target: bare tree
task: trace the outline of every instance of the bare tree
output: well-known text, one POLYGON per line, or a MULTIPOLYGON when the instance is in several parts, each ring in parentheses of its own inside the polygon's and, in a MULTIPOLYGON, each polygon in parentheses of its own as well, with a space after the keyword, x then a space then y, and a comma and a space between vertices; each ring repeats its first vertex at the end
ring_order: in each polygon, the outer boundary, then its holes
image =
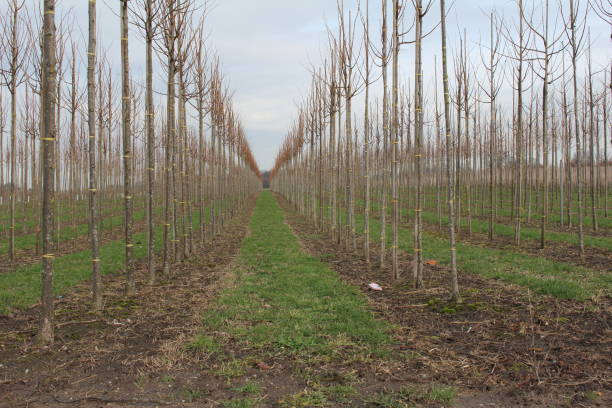
POLYGON ((451 163, 452 139, 452 134, 450 114, 450 93, 448 81, 447 54, 447 47, 446 12, 445 0, 440 0, 441 16, 441 43, 442 69, 444 100, 445 133, 446 151, 446 161, 447 195, 449 219, 449 233, 451 264, 451 299, 456 302, 461 302, 458 284, 457 264, 456 253, 455 220, 455 215, 454 196, 455 198, 453 172, 451 163))
POLYGON ((371 191, 370 146, 370 134, 371 130, 370 119, 370 75, 371 68, 370 55, 370 30, 369 7, 369 0, 366 0, 366 12, 364 24, 364 80, 365 90, 364 113, 364 122, 363 126, 364 138, 364 160, 365 170, 364 168, 365 188, 364 229, 364 252, 367 264, 370 265, 370 223, 371 201, 371 191))
POLYGON ((55 144, 57 134, 55 110, 57 102, 55 40, 56 42, 55 13, 55 0, 44 0, 43 47, 43 78, 41 98, 43 109, 43 115, 42 119, 44 132, 41 138, 43 153, 43 161, 42 165, 43 173, 42 239, 42 283, 41 318, 39 332, 39 341, 45 344, 52 344, 54 339, 54 326, 53 263, 54 255, 50 252, 53 245, 53 225, 55 190, 55 144))
POLYGON ((422 159, 423 153, 423 78, 422 60, 423 20, 432 5, 431 0, 424 8, 421 0, 414 0, 415 18, 415 82, 414 105, 415 160, 416 174, 416 195, 415 199, 414 246, 413 275, 414 285, 417 289, 423 286, 423 264, 422 231, 423 191, 423 163, 422 159))
POLYGON ((492 11, 489 18, 490 30, 489 58, 487 63, 481 55, 482 62, 488 73, 488 88, 480 86, 488 98, 490 111, 489 118, 489 132, 488 136, 489 148, 489 156, 488 163, 489 173, 488 180, 489 184, 488 217, 489 222, 488 235, 489 240, 493 239, 495 214, 494 199, 494 182, 495 184, 494 172, 495 162, 494 162, 497 134, 497 121, 498 119, 496 101, 502 85, 496 76, 501 58, 499 50, 502 38, 501 33, 501 25, 492 11))
POLYGON ((100 267, 99 241, 98 232, 98 208, 97 197, 98 185, 97 181, 98 177, 97 173, 97 142, 96 138, 101 136, 100 134, 96 135, 96 83, 95 72, 97 64, 96 57, 97 46, 96 29, 96 0, 89 0, 88 58, 87 74, 88 114, 88 128, 89 184, 89 227, 91 244, 92 262, 92 283, 93 305, 94 310, 98 311, 102 309, 102 287, 100 267))
POLYGON ((10 211, 9 242, 9 258, 12 263, 15 259, 15 216, 16 194, 16 162, 17 98, 18 87, 27 79, 26 66, 30 41, 30 37, 25 24, 21 25, 24 21, 23 17, 25 0, 8 0, 7 12, 0 20, 3 27, 0 33, 0 75, 2 79, 2 85, 7 86, 10 94, 10 121, 11 125, 10 136, 10 211))
POLYGON ((532 48, 532 52, 535 54, 533 59, 540 64, 540 70, 535 72, 542 81, 542 142, 543 164, 543 192, 541 212, 540 231, 540 248, 545 248, 545 232, 548 215, 549 197, 549 162, 548 134, 549 130, 549 88, 556 78, 550 75, 553 69, 552 62, 552 58, 563 50, 564 46, 560 41, 561 33, 557 38, 550 32, 551 28, 549 12, 549 0, 545 0, 542 18, 541 25, 537 25, 523 10, 521 17, 539 42, 541 42, 541 48, 532 48))
POLYGON ((132 182, 132 155, 131 124, 131 105, 130 84, 129 77, 130 73, 129 69, 128 6, 128 0, 122 0, 120 5, 121 23, 121 48, 122 70, 122 129, 123 153, 124 217, 125 259, 126 287, 125 286, 126 295, 133 295, 135 291, 133 244, 132 182))
POLYGON ((139 28, 144 38, 146 46, 145 110, 146 154, 146 176, 147 189, 146 200, 147 234, 147 264, 149 284, 154 284, 156 279, 155 259, 154 255, 155 227, 153 210, 154 202, 156 165, 155 160, 155 114, 153 96, 153 44, 159 34, 158 20, 161 13, 160 8, 161 0, 139 0, 136 9, 132 9, 133 18, 133 24, 139 28))
POLYGON ((523 16, 524 12, 523 0, 516 0, 519 13, 518 38, 518 43, 512 40, 508 32, 507 39, 512 47, 513 53, 512 59, 516 62, 516 67, 513 78, 513 87, 516 93, 516 109, 514 125, 514 134, 516 135, 515 158, 515 177, 514 210, 514 241, 516 245, 520 245, 521 239, 521 225, 523 193, 523 133, 524 124, 523 121, 523 95, 524 89, 523 84, 527 74, 523 67, 527 58, 527 49, 530 41, 529 37, 526 33, 523 16))

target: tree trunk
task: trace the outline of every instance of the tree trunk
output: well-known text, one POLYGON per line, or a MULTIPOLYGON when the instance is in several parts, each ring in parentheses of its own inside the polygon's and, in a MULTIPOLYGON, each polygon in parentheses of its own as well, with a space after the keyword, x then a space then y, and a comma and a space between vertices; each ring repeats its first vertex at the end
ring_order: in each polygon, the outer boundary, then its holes
POLYGON ((445 119, 446 151, 446 164, 447 192, 449 219, 449 234, 451 261, 451 299, 456 302, 460 302, 461 298, 459 293, 457 269, 456 256, 455 228, 454 197, 454 183, 451 165, 452 137, 451 132, 450 107, 449 88, 448 79, 446 39, 446 16, 445 0, 440 0, 441 14, 442 62, 444 93, 445 119))
POLYGON ((42 216, 42 268, 41 318, 39 332, 39 341, 44 344, 52 344, 54 339, 54 324, 53 263, 54 255, 50 252, 53 247, 53 231, 55 188, 55 145, 57 133, 55 111, 57 103, 56 86, 56 62, 55 47, 56 39, 55 16, 55 0, 44 0, 43 41, 43 82, 41 96, 41 103, 43 107, 43 125, 44 133, 41 138, 43 153, 43 193, 42 216))
POLYGON ((124 192, 124 224, 125 246, 125 262, 126 284, 125 291, 127 296, 133 295, 135 291, 134 266, 133 253, 133 218, 131 201, 132 199, 132 159, 131 124, 131 100, 129 82, 129 61, 128 38, 128 0, 121 0, 121 48, 122 70, 122 129, 123 151, 123 166, 124 172, 123 176, 124 192))
POLYGON ((98 311, 102 309, 102 284, 101 280, 100 267, 98 235, 97 183, 96 164, 97 155, 96 148, 96 108, 95 104, 96 98, 95 78, 96 58, 96 0, 89 0, 89 33, 88 56, 87 78, 88 96, 88 129, 89 133, 88 142, 89 168, 89 230, 91 243, 92 263, 92 284, 93 306, 94 311, 98 311))

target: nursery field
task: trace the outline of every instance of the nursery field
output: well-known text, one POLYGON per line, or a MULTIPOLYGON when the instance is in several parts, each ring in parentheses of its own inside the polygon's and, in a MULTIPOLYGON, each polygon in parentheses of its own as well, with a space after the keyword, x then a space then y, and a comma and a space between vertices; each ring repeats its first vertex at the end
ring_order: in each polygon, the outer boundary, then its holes
POLYGON ((298 1, 274 0, 1 0, 0 5, 0 408, 612 408, 612 169, 610 0, 320 0, 298 1))
MULTIPOLYGON (((12 311, 0 320, 1 391, 3 407, 82 406, 204 406, 245 407, 268 406, 295 407, 355 406, 372 407, 428 406, 605 406, 611 401, 608 387, 609 363, 610 276, 596 270, 531 256, 520 251, 468 244, 460 248, 460 278, 463 300, 460 304, 448 302, 448 269, 444 257, 437 257, 435 232, 427 240, 425 288, 415 290, 407 277, 392 281, 389 268, 371 268, 362 257, 335 244, 297 212, 282 196, 266 191, 250 199, 247 208, 228 223, 224 232, 197 249, 191 258, 178 264, 154 286, 146 286, 146 267, 137 267, 138 294, 128 298, 121 296, 119 266, 107 264, 104 312, 92 315, 87 306, 88 287, 78 275, 61 287, 62 296, 56 301, 57 337, 54 349, 38 349, 29 344, 36 331, 36 298, 2 299, 4 310, 12 311), (371 282, 380 284, 382 291, 368 289, 371 282), (499 260, 491 271, 493 265, 487 257, 499 260)), ((410 271, 411 257, 402 251, 399 262, 402 270, 410 271)), ((372 243, 372 257, 377 252, 376 243, 372 243)))

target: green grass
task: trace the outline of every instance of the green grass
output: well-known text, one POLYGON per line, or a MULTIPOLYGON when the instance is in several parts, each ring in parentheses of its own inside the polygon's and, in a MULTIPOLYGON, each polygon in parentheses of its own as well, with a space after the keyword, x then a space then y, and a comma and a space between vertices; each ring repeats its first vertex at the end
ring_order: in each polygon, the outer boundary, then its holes
POLYGON ((257 399, 251 398, 238 398, 236 399, 226 400, 221 402, 221 406, 224 408, 252 408, 257 406, 257 399))
MULTIPOLYGON (((5 314, 12 309, 23 309, 35 303, 40 299, 41 291, 41 262, 16 269, 12 272, 0 274, 0 315, 5 314)), ((74 286, 90 278, 91 270, 91 260, 90 249, 69 254, 55 259, 54 266, 54 294, 58 296, 66 293, 74 286)), ((116 240, 100 246, 101 274, 106 275, 120 271, 124 265, 124 252, 125 248, 123 240, 116 240)), ((134 246, 134 260, 141 260, 145 258, 147 253, 146 240, 146 232, 134 234, 133 241, 142 243, 134 246)), ((156 235, 155 250, 159 250, 162 246, 162 237, 163 227, 159 226, 155 230, 156 235)), ((193 226, 199 225, 199 215, 196 211, 193 216, 193 226)))
MULTIPOLYGON (((585 230, 584 241, 585 246, 597 248, 609 251, 612 251, 612 238, 608 237, 596 236, 589 235, 589 230, 585 230)), ((577 233, 550 231, 546 230, 545 235, 546 241, 557 242, 565 242, 578 246, 578 238, 577 233)), ((521 227, 521 240, 540 241, 540 229, 523 225, 521 227)), ((494 235, 514 237, 514 225, 508 225, 503 223, 495 222, 493 225, 494 235)), ((472 217, 472 231, 479 233, 488 233, 488 220, 472 217)), ((422 214, 423 221, 433 225, 438 225, 438 216, 436 211, 423 211, 422 214)), ((461 224, 462 232, 466 230, 468 224, 467 217, 464 213, 461 218, 461 224)), ((443 227, 448 225, 448 216, 444 214, 446 207, 444 207, 441 219, 443 227)), ((372 214, 378 215, 379 211, 377 203, 372 203, 372 214)), ((406 202, 400 210, 403 218, 407 213, 406 202)), ((389 218, 391 215, 391 207, 389 207, 389 218)), ((411 217, 415 214, 411 211, 411 217)), ((498 222, 500 217, 497 217, 498 222)))
POLYGON ((220 351, 221 347, 214 338, 214 337, 206 335, 199 334, 194 337, 194 339, 186 345, 186 349, 192 351, 199 352, 214 353, 220 351))
MULTIPOLYGON (((550 231, 545 231, 545 237, 547 241, 558 242, 566 242, 571 244, 578 245, 578 238, 577 234, 573 233, 550 231)), ((584 240, 585 246, 598 248, 612 252, 612 238, 586 235, 585 233, 584 240)), ((531 227, 521 226, 521 239, 525 240, 540 241, 540 229, 531 227)), ((514 226, 497 223, 493 223, 493 230, 495 235, 514 237, 514 226)), ((480 233, 488 233, 488 221, 474 218, 471 219, 472 231, 480 233)), ((438 214, 431 212, 423 212, 422 216, 424 221, 431 224, 438 224, 438 214)), ((462 230, 466 230, 468 223, 466 217, 461 217, 461 226, 462 230)), ((441 216, 443 226, 448 226, 448 216, 441 216)))
MULTIPOLYGON (((595 297, 602 294, 607 296, 612 288, 612 276, 607 273, 552 260, 506 249, 495 249, 458 242, 457 246, 457 260, 459 269, 465 272, 478 274, 490 278, 498 279, 529 288, 540 294, 545 294, 565 299, 584 300, 595 297)), ((426 259, 434 259, 444 265, 450 265, 450 255, 448 239, 433 233, 423 233, 423 254, 426 259)), ((412 254, 413 250, 413 229, 409 227, 402 227, 399 231, 399 248, 412 254)), ((376 219, 370 219, 370 239, 375 242, 379 241, 380 231, 380 222, 376 219)), ((363 217, 362 213, 356 213, 356 227, 358 233, 363 233, 363 217)), ((391 244, 391 228, 387 228, 387 242, 391 244)), ((345 219, 344 215, 341 211, 340 218, 345 219)))
MULTIPOLYGON (((73 210, 72 203, 61 200, 59 207, 59 214, 55 214, 54 219, 60 222, 62 228, 70 228, 73 212, 76 219, 87 219, 88 215, 88 200, 78 200, 73 210)), ((24 209, 22 203, 17 203, 15 218, 16 235, 22 228, 29 229, 34 228, 39 224, 40 212, 40 208, 37 203, 31 202, 24 209)), ((122 200, 103 200, 100 204, 102 210, 100 215, 106 221, 109 214, 122 212, 122 200)), ((8 204, 0 208, 0 234, 8 233, 9 227, 9 216, 10 210, 8 204)))
POLYGON ((387 323, 374 319, 365 299, 356 288, 344 284, 337 275, 319 260, 302 252, 297 239, 283 221, 283 214, 271 193, 266 191, 260 195, 250 223, 251 235, 245 238, 240 252, 236 286, 223 292, 212 309, 205 313, 203 321, 206 329, 227 332, 239 343, 255 349, 272 348, 277 351, 304 356, 320 355, 333 356, 345 351, 369 353, 383 353, 389 340, 387 323))
MULTIPOLYGON (((75 229, 70 226, 64 226, 60 231, 59 242, 63 242, 78 238, 87 238, 89 227, 87 223, 83 224, 78 224, 75 229)), ((15 237, 15 250, 23 250, 32 249, 36 247, 37 236, 36 232, 31 234, 20 235, 15 237)), ((116 216, 105 218, 102 231, 109 230, 111 223, 116 228, 121 227, 123 220, 123 215, 116 215, 116 216)), ((133 212, 134 222, 139 222, 145 218, 145 209, 133 212)), ((0 253, 8 252, 8 239, 7 239, 0 242, 0 253)), ((158 208, 155 212, 159 214, 162 208, 158 208)))
POLYGON ((304 390, 304 391, 291 395, 284 398, 280 401, 280 407, 285 408, 307 408, 322 407, 327 406, 327 399, 324 393, 321 391, 304 390))
POLYGON ((375 406, 385 408, 406 408, 415 406, 416 403, 426 403, 435 402, 445 404, 442 406, 452 406, 457 392, 453 387, 438 386, 434 385, 427 389, 413 386, 406 386, 397 391, 383 391, 370 398, 368 402, 375 406))
MULTIPOLYGON (((25 308, 39 300, 41 291, 41 263, 25 266, 12 272, 0 275, 0 314, 4 314, 12 308, 25 308)), ((64 294, 72 287, 85 280, 89 279, 91 272, 91 257, 89 249, 70 254, 56 259, 54 263, 54 292, 56 296, 64 294)), ((124 265, 124 240, 109 242, 100 247, 101 273, 105 275, 113 273, 121 269, 124 265)), ((147 253, 146 245, 134 245, 134 252, 135 260, 143 259, 147 253)), ((146 238, 145 232, 134 235, 134 240, 143 242, 146 238)), ((160 240, 155 243, 159 246, 160 240)))
POLYGON ((233 359, 231 360, 222 362, 219 367, 215 370, 214 374, 220 377, 229 379, 242 376, 245 372, 248 361, 239 359, 233 359))
POLYGON ((243 385, 239 387, 232 388, 232 392, 233 391, 240 394, 255 395, 261 394, 263 392, 263 388, 257 383, 253 382, 248 382, 243 385))
MULTIPOLYGON (((585 300, 602 292, 609 293, 612 286, 612 276, 603 272, 595 271, 589 269, 508 250, 501 250, 460 243, 457 243, 457 261, 460 270, 481 275, 489 278, 493 278, 527 287, 538 293, 550 295, 565 299, 585 300)), ((448 240, 426 232, 423 236, 423 254, 425 259, 434 259, 445 265, 450 265, 450 254, 448 240)), ((413 229, 400 228, 399 235, 399 245, 402 250, 412 253, 413 243, 413 229)), ((370 220, 371 240, 377 240, 380 234, 380 222, 376 220, 370 220)), ((356 218, 358 231, 363 232, 363 217, 360 213, 356 218)), ((391 231, 387 228, 388 234, 387 238, 390 243, 391 231)))

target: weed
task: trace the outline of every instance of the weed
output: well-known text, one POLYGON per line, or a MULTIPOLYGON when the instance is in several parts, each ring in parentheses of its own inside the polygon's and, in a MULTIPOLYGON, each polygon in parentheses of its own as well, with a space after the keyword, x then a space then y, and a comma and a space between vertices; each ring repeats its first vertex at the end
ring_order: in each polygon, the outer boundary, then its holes
POLYGON ((258 383, 252 382, 248 382, 242 386, 238 387, 232 388, 232 391, 242 394, 258 394, 262 393, 263 389, 262 388, 258 383))
POLYGON ((330 399, 340 402, 349 402, 350 397, 354 396, 357 392, 353 386, 347 385, 338 384, 334 385, 323 387, 319 390, 330 399))
POLYGON ((204 398, 206 394, 206 392, 200 390, 188 389, 183 392, 183 397, 182 399, 186 400, 188 402, 193 402, 200 399, 204 398))
POLYGON ((195 338, 184 347, 188 350, 199 352, 214 353, 220 351, 221 347, 213 337, 205 335, 199 334, 194 337, 195 338))
POLYGON ((246 365, 244 360, 234 359, 236 360, 232 360, 226 361, 221 363, 219 367, 214 373, 216 375, 222 377, 229 378, 227 379, 238 377, 244 375, 245 371, 245 365, 246 365))
POLYGON ((252 398, 239 398, 235 399, 227 400, 221 402, 222 407, 227 408, 252 408, 256 406, 257 402, 257 400, 252 398))
POLYGON ((405 408, 413 406, 416 403, 438 402, 444 404, 451 405, 456 395, 456 391, 453 387, 433 386, 428 390, 422 389, 415 386, 406 386, 397 391, 384 391, 371 398, 368 402, 380 407, 389 408, 405 408))
POLYGON ((307 408, 322 407, 326 405, 327 399, 324 393, 320 391, 304 390, 304 391, 288 396, 284 398, 280 401, 280 406, 284 408, 307 408))
POLYGON ((174 378, 172 376, 165 374, 166 375, 162 375, 162 378, 161 376, 160 381, 164 383, 169 384, 173 382, 174 382, 174 378))
POLYGON ((452 404, 453 401, 456 395, 456 390, 452 387, 439 387, 435 386, 430 389, 428 396, 428 399, 435 402, 439 402, 447 404, 452 404))
POLYGON ((598 399, 602 394, 600 392, 592 391, 588 391, 584 393, 585 398, 589 400, 594 401, 598 399))

